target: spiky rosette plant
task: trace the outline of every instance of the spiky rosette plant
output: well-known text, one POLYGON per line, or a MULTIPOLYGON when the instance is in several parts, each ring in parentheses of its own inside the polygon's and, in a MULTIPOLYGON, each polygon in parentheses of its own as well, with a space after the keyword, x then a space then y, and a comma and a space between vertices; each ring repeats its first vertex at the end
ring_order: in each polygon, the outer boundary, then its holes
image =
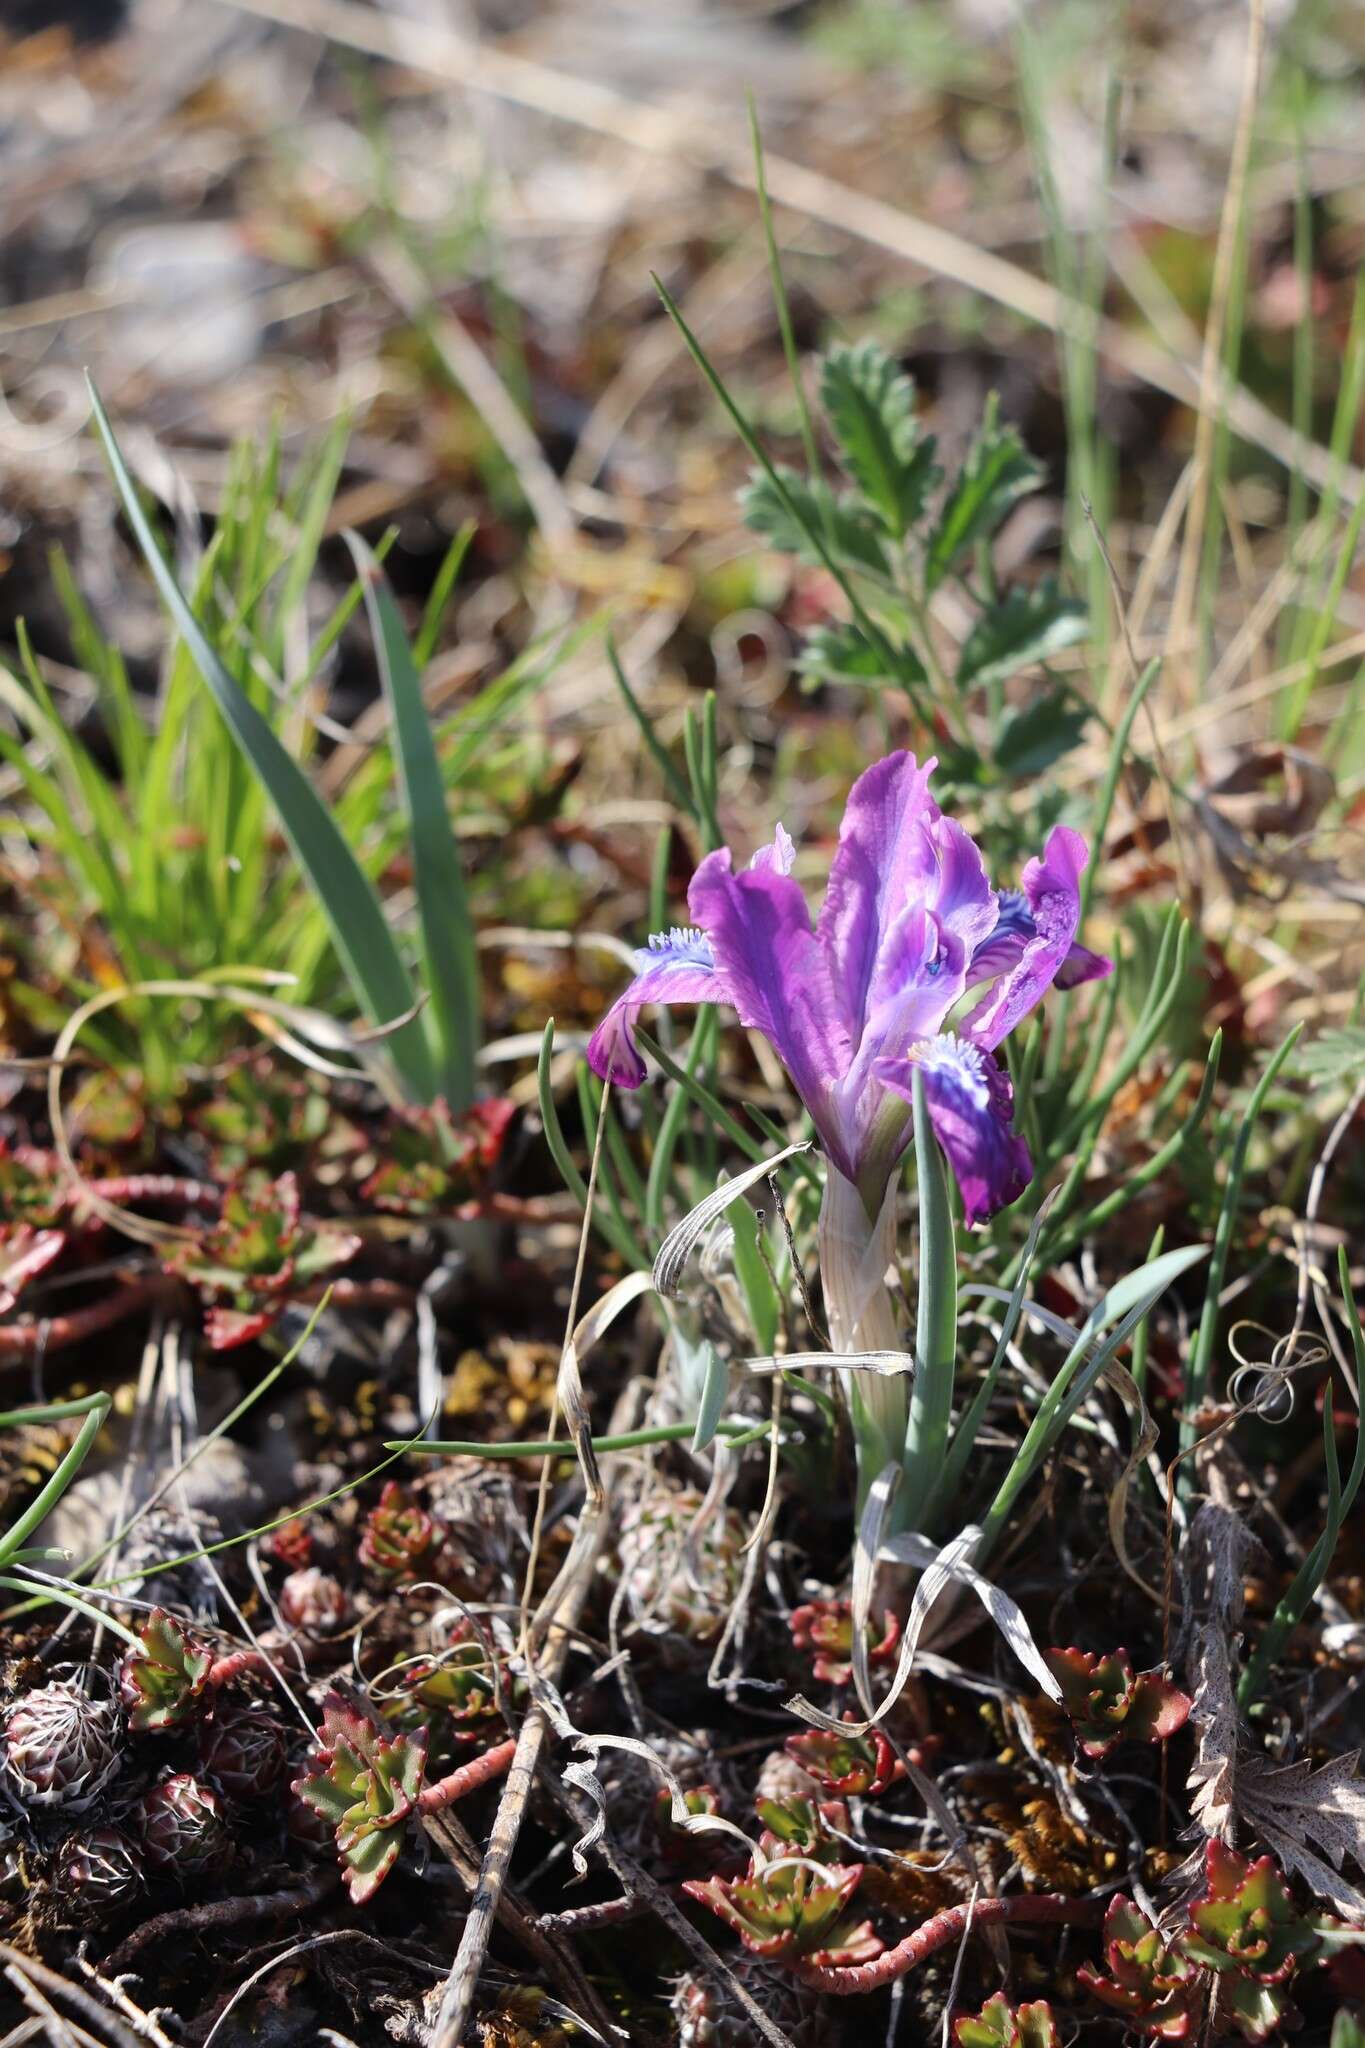
POLYGON ((438 1522, 414 1500, 401 1483, 391 1480, 386 1483, 379 1500, 368 1512, 358 1550, 359 1562, 378 1575, 390 1580, 416 1573, 422 1566, 429 1566, 442 1539, 438 1522))
POLYGON ((889 1739, 876 1727, 863 1734, 822 1729, 815 1729, 787 1738, 785 1746, 788 1755, 821 1784, 824 1789, 842 1798, 875 1796, 884 1791, 904 1773, 889 1739))
MULTIPOLYGON (((838 1687, 848 1684, 853 1672, 853 1615, 851 1602, 831 1599, 806 1603, 796 1608, 789 1617, 794 1646, 815 1651, 813 1670, 816 1679, 838 1687)), ((868 1663, 873 1666, 894 1664, 901 1631, 897 1617, 889 1611, 883 1614, 880 1632, 870 1623, 867 1634, 868 1663)))
POLYGON ((201 1721, 198 1732, 199 1763, 207 1776, 232 1797, 247 1800, 264 1798, 276 1787, 283 1773, 286 1753, 285 1734, 277 1720, 264 1708, 230 1702, 217 1705, 212 1717, 201 1721))
POLYGON ((225 1861, 231 1841, 221 1800, 214 1789, 187 1772, 172 1773, 145 1794, 140 1805, 142 1847, 149 1867, 183 1882, 191 1882, 225 1861))
POLYGON ((211 1646, 191 1634, 174 1616, 159 1608, 137 1626, 138 1647, 126 1650, 119 1666, 119 1689, 132 1731, 139 1733, 158 1732, 180 1725, 196 1712, 208 1683, 214 1659, 211 1646))
POLYGON ((858 1923, 840 1918, 862 1878, 863 1865, 816 1864, 801 1856, 787 1856, 751 1870, 746 1876, 730 1879, 719 1876, 685 1882, 683 1889, 728 1924, 750 1952, 769 1960, 797 1960, 816 1965, 842 1965, 871 1961, 884 1947, 868 1920, 858 1923))
POLYGON ((119 1767, 113 1704, 93 1699, 78 1683, 56 1680, 25 1695, 8 1706, 3 1718, 3 1763, 5 1773, 25 1803, 37 1806, 63 1807, 72 1812, 85 1811, 97 1800, 119 1767))
POLYGON ((1269 2040, 1293 2012, 1287 1988, 1302 1960, 1319 1946, 1320 1933, 1297 1907, 1273 1858, 1267 1854, 1253 1862, 1211 1839, 1205 1851, 1205 1891, 1188 1906, 1189 1929, 1180 1939, 1181 1952, 1193 1963, 1212 1973, 1217 2015, 1253 2042, 1269 2040))
POLYGON ((1189 1716, 1192 1701, 1158 1670, 1136 1674, 1124 1648, 1101 1656, 1073 1648, 1054 1648, 1046 1652, 1046 1661, 1061 1688, 1063 1705, 1074 1725, 1077 1742, 1087 1756, 1099 1760, 1122 1739, 1159 1742, 1178 1732, 1189 1716))
POLYGON ((1193 2037, 1204 2006, 1204 1973, 1182 1951, 1178 1942, 1168 1942, 1127 1897, 1116 1896, 1107 1907, 1102 1934, 1104 1973, 1083 1965, 1077 1972, 1078 1981, 1098 2000, 1119 2012, 1143 2032, 1162 2039, 1182 2042, 1193 2037))
POLYGON ((290 1627, 314 1637, 330 1636, 345 1626, 351 1606, 345 1590, 337 1579, 314 1565, 290 1573, 281 1587, 278 1600, 281 1616, 290 1627))
POLYGON ((85 1812, 119 1769, 115 1707, 105 1700, 93 1700, 83 1687, 67 1679, 57 1679, 49 1686, 41 1686, 10 1704, 4 1713, 4 1774, 30 1806, 63 1806, 72 1812, 85 1812))
POLYGON ((104 1920, 118 1913, 138 1895, 146 1881, 143 1853, 129 1835, 117 1827, 107 1826, 69 1837, 59 1851, 56 1885, 63 1905, 82 1919, 104 1920))
POLYGON ((705 1644, 719 1632, 737 1594, 742 1567, 745 1530, 741 1517, 729 1506, 701 1519, 702 1496, 691 1489, 669 1490, 660 1487, 624 1508, 618 1548, 631 1608, 640 1619, 664 1625, 694 1643, 705 1644), (682 1568, 686 1548, 688 1569, 682 1568))
POLYGON ((318 1749, 309 1759, 305 1773, 293 1783, 293 1794, 333 1828, 342 1874, 353 1903, 362 1904, 374 1895, 397 1859, 405 1825, 414 1812, 422 1786, 426 1761, 426 1731, 387 1736, 333 1693, 327 1700, 318 1749))
POLYGON ((954 2022, 953 2037, 956 2048, 1060 2048, 1060 2039, 1054 2015, 1046 2001, 1025 2002, 1014 2006, 1001 1991, 991 1996, 977 2015, 961 2017, 954 2022))

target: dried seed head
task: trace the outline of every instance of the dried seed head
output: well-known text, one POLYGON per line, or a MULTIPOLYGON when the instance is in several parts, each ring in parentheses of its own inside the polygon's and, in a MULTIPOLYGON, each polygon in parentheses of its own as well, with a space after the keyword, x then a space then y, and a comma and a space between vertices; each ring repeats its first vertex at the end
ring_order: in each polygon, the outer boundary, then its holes
POLYGON ((93 1700, 76 1683, 57 1681, 28 1693, 8 1707, 3 1722, 4 1768, 25 1803, 37 1806, 64 1806, 74 1813, 86 1810, 94 1803, 118 1768, 115 1709, 111 1703, 93 1700))

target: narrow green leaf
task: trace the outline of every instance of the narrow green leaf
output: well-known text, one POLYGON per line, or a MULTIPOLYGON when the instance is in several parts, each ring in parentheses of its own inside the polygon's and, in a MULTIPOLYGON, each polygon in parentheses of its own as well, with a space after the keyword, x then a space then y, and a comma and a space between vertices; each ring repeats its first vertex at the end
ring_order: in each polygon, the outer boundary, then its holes
POLYGON ((999 684, 1025 668, 1046 661, 1064 649, 1084 641, 1090 632, 1088 607, 1061 594, 1055 579, 1048 578, 1034 588, 1014 587, 1002 601, 984 612, 975 622, 961 650, 956 675, 958 689, 999 684))
POLYGON ((430 1006, 430 1021, 439 1085, 456 1114, 462 1112, 472 1099, 479 1028, 478 958, 462 868, 445 803, 445 788, 418 673, 388 580, 363 539, 349 531, 345 537, 365 589, 365 599, 392 721, 393 738, 408 823, 430 1006))
MULTIPOLYGON (((208 641, 161 552, 98 395, 90 383, 93 412, 123 508, 168 611, 242 754, 272 800, 288 839, 318 899, 356 999, 373 1024, 389 1025, 415 1007, 416 995, 375 892, 315 790, 208 641)), ((385 1043, 410 1093, 427 1100, 435 1091, 435 1071, 420 1020, 412 1019, 391 1031, 385 1043)))
POLYGON ((729 1370, 713 1344, 706 1342, 706 1370, 691 1448, 694 1454, 705 1451, 714 1439, 722 1412, 729 1392, 729 1370))
POLYGON ((934 439, 923 434, 915 410, 914 384, 876 342, 869 339, 855 346, 835 345, 824 359, 820 395, 835 434, 845 466, 891 536, 900 541, 919 518, 940 474, 934 462, 934 439))

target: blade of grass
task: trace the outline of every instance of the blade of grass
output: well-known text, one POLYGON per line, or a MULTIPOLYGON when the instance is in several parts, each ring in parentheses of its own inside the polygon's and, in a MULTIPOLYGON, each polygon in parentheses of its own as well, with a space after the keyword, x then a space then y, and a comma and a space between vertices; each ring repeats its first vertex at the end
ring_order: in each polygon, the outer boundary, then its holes
POLYGON ((383 685, 390 704, 393 737, 407 817, 428 990, 432 1048, 439 1086, 457 1115, 472 1100, 479 1029, 478 958, 462 868, 446 807, 445 788, 418 673, 388 581, 365 542, 355 533, 344 535, 362 582, 383 685))
MULTIPOLYGON (((292 847, 318 899, 356 998, 373 1025, 386 1025, 414 1008, 416 995, 375 892, 317 793, 209 643, 161 552, 98 395, 90 383, 92 409, 121 502, 163 600, 241 752, 269 794, 292 847)), ((428 1101, 435 1092, 435 1070, 420 1019, 413 1019, 390 1033, 386 1047, 411 1094, 428 1101)))

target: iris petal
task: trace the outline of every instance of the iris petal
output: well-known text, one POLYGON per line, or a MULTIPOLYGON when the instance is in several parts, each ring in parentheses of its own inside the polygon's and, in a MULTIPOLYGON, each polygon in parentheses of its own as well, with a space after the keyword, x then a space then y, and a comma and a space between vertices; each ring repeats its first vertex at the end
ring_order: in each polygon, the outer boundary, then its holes
POLYGON ((595 1029, 587 1049, 587 1060, 598 1077, 629 1089, 639 1087, 646 1077, 646 1066, 634 1041, 633 1027, 640 1010, 647 1004, 730 1002, 727 979, 717 968, 711 943, 702 932, 687 928, 678 928, 652 936, 646 949, 636 953, 637 973, 595 1029))
POLYGON ((877 1071, 884 1084, 912 1100, 914 1072, 921 1074, 926 1105, 935 1134, 952 1167, 963 1196, 965 1219, 970 1226, 1019 1198, 1032 1179, 1032 1163, 1026 1142, 1012 1130, 1013 1098, 1009 1077, 989 1053, 949 1032, 917 1045, 906 1059, 882 1061, 877 1071))
POLYGON ((972 1043, 992 1051, 1038 1003, 1068 965, 1080 914, 1080 877, 1089 856, 1081 834, 1060 825, 1050 833, 1042 859, 1029 862, 1023 873, 1023 893, 1034 930, 1025 940, 1015 964, 965 1020, 961 1029, 972 1043))
POLYGON ((803 893, 791 876, 781 873, 776 861, 735 874, 727 848, 708 855, 695 874, 689 892, 690 913, 711 941, 717 968, 743 1024, 763 1032, 781 1059, 832 1156, 846 1172, 853 1163, 831 1100, 834 1085, 847 1067, 852 1049, 839 1010, 824 953, 816 939, 803 893))

